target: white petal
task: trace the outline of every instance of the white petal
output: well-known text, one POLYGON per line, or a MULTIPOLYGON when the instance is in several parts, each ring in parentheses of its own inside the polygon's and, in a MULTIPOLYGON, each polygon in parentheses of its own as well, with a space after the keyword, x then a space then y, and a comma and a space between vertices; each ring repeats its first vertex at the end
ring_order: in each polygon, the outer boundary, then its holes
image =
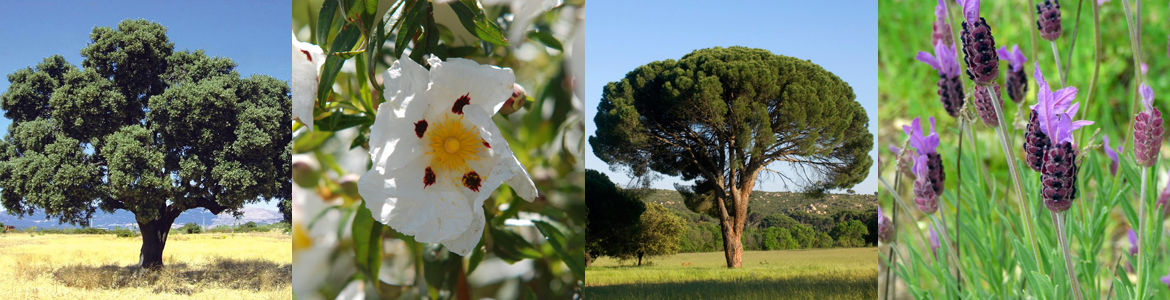
POLYGON ((292 113, 294 118, 302 121, 311 131, 313 127, 313 109, 317 98, 318 84, 318 68, 325 58, 322 50, 317 46, 307 43, 298 42, 293 36, 292 57, 292 113))
POLYGON ((359 191, 368 207, 379 222, 388 225, 404 234, 415 236, 417 241, 435 243, 456 236, 465 230, 472 220, 472 210, 465 196, 449 187, 445 187, 437 183, 424 188, 423 179, 429 160, 423 159, 416 159, 400 169, 390 170, 374 167, 358 181, 359 191))
POLYGON ((480 242, 485 226, 485 219, 482 206, 475 208, 474 214, 474 218, 467 230, 458 236, 452 239, 441 242, 449 251, 462 256, 466 256, 470 254, 480 242))
POLYGON ((384 91, 384 98, 395 106, 401 106, 404 101, 422 95, 426 90, 430 80, 428 71, 420 65, 412 60, 404 54, 402 58, 392 63, 391 67, 383 73, 384 91))
POLYGON ((459 58, 450 58, 445 63, 432 58, 432 65, 430 73, 431 85, 427 92, 427 96, 432 112, 451 111, 456 100, 465 95, 470 99, 470 104, 477 104, 489 115, 494 115, 507 99, 511 97, 515 77, 512 70, 489 65, 481 65, 471 60, 459 58))
MULTIPOLYGON (((469 121, 486 131, 484 138, 496 152, 495 165, 484 185, 486 186, 490 183, 494 183, 489 192, 497 188, 500 180, 506 183, 522 198, 530 202, 538 195, 533 182, 525 169, 514 156, 508 143, 493 121, 489 117, 477 112, 468 111, 466 114, 469 121)), ((479 200, 477 205, 482 205, 483 200, 479 200)))
POLYGON ((532 202, 537 195, 537 191, 531 178, 525 169, 514 156, 510 156, 503 161, 509 166, 515 175, 511 178, 504 181, 519 195, 519 196, 527 201, 532 202))
MULTIPOLYGON (((426 102, 420 97, 415 97, 402 102, 402 109, 395 109, 390 102, 383 103, 378 109, 378 114, 370 130, 369 151, 374 165, 391 170, 402 168, 406 164, 417 159, 424 153, 422 146, 426 141, 416 134, 416 124, 423 120, 422 115, 426 110, 426 102)), ((429 123, 427 129, 434 125, 429 123)))

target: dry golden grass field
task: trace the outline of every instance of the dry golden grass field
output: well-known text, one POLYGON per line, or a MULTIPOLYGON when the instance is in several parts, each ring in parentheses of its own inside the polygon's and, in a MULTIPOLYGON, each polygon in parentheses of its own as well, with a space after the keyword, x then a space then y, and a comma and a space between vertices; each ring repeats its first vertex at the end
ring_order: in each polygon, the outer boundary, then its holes
POLYGON ((277 232, 267 233, 205 234, 170 234, 164 253, 164 270, 155 273, 137 272, 138 255, 141 244, 140 237, 120 238, 113 235, 0 233, 0 299, 291 299, 291 258, 290 237, 277 232))

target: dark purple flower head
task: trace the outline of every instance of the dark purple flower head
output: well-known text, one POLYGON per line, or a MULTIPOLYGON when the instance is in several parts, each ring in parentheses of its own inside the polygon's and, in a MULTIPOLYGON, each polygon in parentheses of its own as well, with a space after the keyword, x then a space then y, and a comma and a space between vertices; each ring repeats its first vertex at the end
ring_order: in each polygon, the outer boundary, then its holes
POLYGON ((1056 91, 1052 91, 1045 80, 1038 63, 1036 63, 1034 72, 1038 89, 1038 103, 1030 107, 1036 112, 1041 131, 1048 137, 1053 145, 1057 145, 1063 142, 1075 143, 1072 138, 1071 132, 1084 126, 1093 124, 1093 122, 1084 120, 1078 121, 1071 121, 1072 117, 1079 108, 1079 103, 1072 103, 1076 96, 1078 90, 1071 86, 1056 91))
POLYGON ((1111 175, 1116 175, 1117 170, 1119 166, 1119 158, 1118 153, 1123 151, 1125 143, 1122 143, 1121 146, 1117 147, 1116 151, 1111 147, 1110 140, 1108 136, 1104 136, 1104 149, 1106 153, 1112 161, 1110 167, 1111 175))
POLYGON ((1001 87, 997 84, 991 84, 993 85, 981 86, 975 86, 974 102, 980 119, 989 127, 994 128, 999 126, 998 117, 994 108, 993 99, 998 102, 1002 108, 1003 102, 1003 98, 1001 94, 1001 87))
POLYGON ((924 51, 919 51, 915 58, 920 61, 929 65, 936 70, 940 75, 944 75, 948 77, 954 77, 959 75, 960 68, 956 59, 957 54, 955 48, 946 43, 935 43, 934 48, 934 55, 924 51))
POLYGON ((910 137, 910 145, 915 148, 920 156, 935 153, 940 142, 938 134, 935 131, 935 120, 933 117, 929 117, 931 128, 930 135, 925 135, 921 123, 920 117, 916 117, 912 122, 911 125, 903 125, 904 132, 910 137))
POLYGON ((1133 124, 1135 160, 1139 166, 1149 167, 1152 166, 1158 157, 1161 145, 1163 133, 1163 120, 1160 112, 1157 108, 1153 106, 1154 96, 1154 92, 1147 84, 1143 82, 1140 87, 1140 92, 1143 98, 1142 102, 1144 110, 1135 115, 1133 124))
POLYGON ((1018 44, 1013 46, 1011 51, 1007 50, 1006 45, 997 50, 997 52, 1001 59, 1005 59, 1009 61, 1009 64, 1013 72, 1017 72, 1022 71, 1027 59, 1024 55, 1019 49, 1018 44))
POLYGON ((1045 0, 1043 3, 1035 5, 1037 17, 1036 25, 1041 37, 1046 40, 1053 41, 1060 37, 1062 33, 1061 20, 1061 13, 1059 3, 1057 0, 1045 0))

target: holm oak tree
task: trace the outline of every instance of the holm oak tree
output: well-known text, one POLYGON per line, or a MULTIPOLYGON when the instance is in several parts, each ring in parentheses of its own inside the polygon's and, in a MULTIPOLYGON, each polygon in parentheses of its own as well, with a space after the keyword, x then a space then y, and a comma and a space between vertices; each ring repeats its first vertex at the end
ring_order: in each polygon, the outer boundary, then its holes
POLYGON ((84 59, 81 68, 72 65, 59 55, 50 56, 32 68, 25 68, 8 75, 11 85, 0 97, 0 107, 12 122, 0 146, 0 201, 10 215, 28 216, 38 209, 62 222, 85 226, 97 210, 112 212, 122 209, 133 213, 143 236, 139 265, 146 268, 160 268, 167 235, 175 218, 188 209, 205 208, 214 213, 229 212, 237 214, 244 204, 274 200, 284 202, 290 200, 290 90, 286 82, 262 74, 243 78, 235 71, 236 64, 228 58, 209 57, 202 51, 175 51, 163 25, 143 20, 125 20, 115 28, 95 27, 90 36, 91 42, 80 51, 84 59))
POLYGON ((766 50, 741 47, 699 49, 679 59, 651 62, 630 72, 620 81, 609 83, 605 86, 595 119, 597 130, 589 141, 597 156, 608 164, 623 166, 635 176, 645 176, 651 171, 695 181, 695 186, 680 186, 691 210, 717 215, 722 230, 727 267, 742 266, 742 234, 748 211, 749 197, 761 171, 771 171, 783 180, 795 182, 811 190, 850 188, 865 178, 872 163, 869 153, 873 145, 873 137, 867 128, 868 118, 850 86, 835 75, 808 61, 773 54, 766 50), (790 167, 795 172, 785 173, 773 171, 773 165, 790 167))

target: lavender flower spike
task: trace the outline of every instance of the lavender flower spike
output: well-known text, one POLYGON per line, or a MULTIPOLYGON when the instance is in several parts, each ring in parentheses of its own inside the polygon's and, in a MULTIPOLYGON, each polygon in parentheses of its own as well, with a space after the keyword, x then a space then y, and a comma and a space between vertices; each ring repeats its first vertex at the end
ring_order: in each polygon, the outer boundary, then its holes
POLYGON ((934 55, 924 51, 919 51, 915 58, 937 70, 939 75, 938 88, 937 92, 944 107, 948 114, 953 117, 957 117, 959 111, 963 104, 964 92, 960 81, 959 74, 960 68, 956 60, 956 50, 949 44, 938 42, 934 45, 934 55))
POLYGON ((892 222, 889 217, 885 216, 880 205, 879 204, 878 211, 878 223, 879 231, 878 229, 879 240, 885 243, 891 242, 894 232, 894 230, 892 222))
POLYGON ((1153 106, 1154 96, 1153 90, 1144 81, 1140 87, 1140 93, 1143 99, 1143 104, 1144 110, 1135 115, 1134 122, 1134 148, 1136 161, 1139 166, 1147 167, 1151 167, 1157 159, 1161 146, 1163 130, 1161 113, 1157 108, 1153 106))
POLYGON ((1056 0, 1046 0, 1041 4, 1037 4, 1036 6, 1037 19, 1036 24, 1042 38, 1049 41, 1053 41, 1060 37, 1062 33, 1061 20, 1061 14, 1059 2, 1056 0))
MULTIPOLYGON (((1077 189, 1076 182, 1079 168, 1075 163, 1077 151, 1075 142, 1071 132, 1094 122, 1090 121, 1071 121, 1079 108, 1079 103, 1068 104, 1076 97, 1077 90, 1072 86, 1053 92, 1049 88, 1037 63, 1035 74, 1039 91, 1038 103, 1033 106, 1033 115, 1041 132, 1048 137, 1048 148, 1044 151, 1040 170, 1042 185, 1042 197, 1047 208, 1051 211, 1059 213, 1068 210, 1077 195, 1077 189)), ((1025 145, 1026 149, 1032 145, 1025 145)), ((1026 138, 1033 133, 1029 132, 1026 138)))
POLYGON ((979 85, 989 85, 995 82, 999 72, 998 67, 999 60, 991 30, 984 19, 979 16, 979 0, 966 0, 962 3, 965 20, 961 35, 963 43, 964 60, 968 66, 967 71, 968 77, 973 80, 979 85))
POLYGON ((1026 93, 1028 84, 1027 79, 1027 75, 1024 70, 1024 65, 1027 59, 1019 49, 1018 45, 1013 45, 1012 50, 1009 52, 1005 46, 1000 48, 997 52, 1001 59, 1005 59, 1009 61, 1010 70, 1007 73, 1005 84, 1009 97, 1014 103, 1019 103, 1024 100, 1026 93))
POLYGON ((954 42, 950 24, 946 20, 947 12, 944 0, 939 0, 935 8, 936 21, 932 25, 932 44, 942 43, 948 45, 953 45, 954 42))
POLYGON ((939 144, 939 138, 935 128, 935 121, 933 117, 929 118, 931 125, 931 134, 926 136, 921 126, 921 117, 913 119, 912 125, 903 125, 904 133, 910 136, 910 143, 917 151, 917 155, 913 169, 916 179, 914 183, 915 203, 922 212, 928 214, 934 213, 938 207, 938 196, 942 194, 945 177, 941 157, 936 151, 939 144))
POLYGON ((1104 136, 1104 149, 1106 153, 1112 161, 1110 167, 1111 175, 1116 175, 1117 170, 1119 166, 1119 158, 1118 153, 1123 152, 1123 150, 1125 143, 1122 143, 1122 145, 1116 148, 1116 152, 1112 147, 1108 136, 1104 136))
POLYGON ((906 153, 902 153, 903 150, 890 144, 889 149, 895 155, 897 163, 897 170, 901 172, 906 178, 910 178, 914 176, 913 170, 912 168, 915 157, 917 157, 915 150, 911 149, 905 149, 906 153))

